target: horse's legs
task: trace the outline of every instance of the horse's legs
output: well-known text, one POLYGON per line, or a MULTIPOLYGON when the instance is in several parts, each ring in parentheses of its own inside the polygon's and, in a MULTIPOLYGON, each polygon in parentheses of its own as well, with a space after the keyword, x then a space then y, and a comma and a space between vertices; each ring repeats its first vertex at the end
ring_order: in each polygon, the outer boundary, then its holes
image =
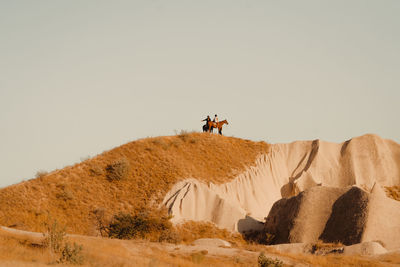
POLYGON ((221 136, 222 134, 222 127, 220 128, 218 128, 218 132, 221 136))

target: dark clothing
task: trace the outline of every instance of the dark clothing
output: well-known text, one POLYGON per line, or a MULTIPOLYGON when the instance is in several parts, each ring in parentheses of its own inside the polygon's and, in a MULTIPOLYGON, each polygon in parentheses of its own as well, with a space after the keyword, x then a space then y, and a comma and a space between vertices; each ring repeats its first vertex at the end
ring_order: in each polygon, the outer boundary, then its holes
POLYGON ((205 119, 201 121, 206 121, 208 125, 209 120, 210 121, 212 120, 208 117, 205 119))
POLYGON ((206 123, 203 127, 203 132, 207 132, 209 129, 209 121, 211 121, 210 117, 209 116, 205 119, 201 121, 206 121, 206 123))

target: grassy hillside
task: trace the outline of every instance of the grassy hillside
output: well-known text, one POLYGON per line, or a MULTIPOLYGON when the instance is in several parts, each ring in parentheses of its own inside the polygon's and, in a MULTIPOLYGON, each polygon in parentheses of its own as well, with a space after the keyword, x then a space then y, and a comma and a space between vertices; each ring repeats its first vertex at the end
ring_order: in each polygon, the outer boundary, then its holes
POLYGON ((0 190, 0 225, 15 227, 20 229, 36 231, 43 231, 45 222, 52 218, 67 226, 67 231, 71 233, 86 234, 96 234, 96 229, 92 213, 99 210, 109 216, 122 212, 134 213, 144 208, 156 205, 162 201, 163 197, 173 184, 179 180, 191 177, 207 182, 221 183, 231 179, 253 164, 259 154, 268 153, 269 145, 264 142, 254 142, 237 138, 198 133, 184 133, 174 136, 147 138, 131 142, 101 154, 84 162, 45 174, 38 178, 7 187, 0 190))

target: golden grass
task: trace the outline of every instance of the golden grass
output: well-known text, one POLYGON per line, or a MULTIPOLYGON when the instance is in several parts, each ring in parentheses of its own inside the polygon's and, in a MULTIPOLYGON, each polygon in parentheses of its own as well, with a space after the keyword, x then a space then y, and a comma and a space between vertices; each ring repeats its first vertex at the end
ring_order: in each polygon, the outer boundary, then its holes
MULTIPOLYGON (((167 249, 165 244, 154 243, 141 240, 133 240, 131 241, 80 236, 68 236, 69 240, 83 245, 84 266, 96 266, 100 267, 117 266, 244 266, 255 266, 255 257, 250 257, 246 255, 224 256, 226 255, 209 255, 208 251, 202 250, 190 252, 182 252, 178 250, 167 249)), ((55 262, 48 248, 41 248, 32 246, 29 240, 26 236, 19 234, 11 234, 0 229, 0 266, 46 266, 55 262)), ((62 264, 57 264, 57 266, 65 266, 62 264)))
MULTIPOLYGON (((379 256, 368 257, 364 256, 345 256, 338 254, 319 256, 307 254, 294 254, 277 252, 273 248, 261 245, 245 245, 244 249, 237 251, 231 255, 213 254, 209 251, 202 249, 195 249, 191 251, 184 250, 181 246, 150 242, 143 240, 124 240, 74 235, 67 237, 69 241, 83 245, 84 266, 96 266, 100 267, 111 266, 229 266, 256 266, 257 258, 260 252, 266 252, 268 257, 289 260, 293 263, 300 263, 312 266, 325 266, 329 267, 344 266, 394 266, 400 264, 400 253, 391 253, 379 256)), ((12 233, 0 229, 0 266, 47 266, 54 261, 49 249, 38 246, 40 240, 36 237, 32 237, 23 233, 12 233)))
POLYGON ((400 201, 400 186, 393 186, 391 187, 385 187, 385 189, 387 196, 393 199, 400 201))
POLYGON ((13 262, 40 263, 51 262, 51 256, 49 250, 45 249, 39 245, 40 243, 37 239, 26 236, 15 236, 7 232, 0 229, 0 262, 6 262, 8 261, 13 262))
POLYGON ((233 246, 238 247, 244 247, 247 243, 243 238, 242 234, 231 232, 225 229, 221 229, 217 227, 212 223, 208 222, 203 222, 188 221, 178 225, 177 224, 176 229, 184 243, 189 244, 197 239, 202 238, 219 238, 230 242, 233 246))
POLYGON ((104 210, 106 215, 110 216, 120 212, 129 213, 134 213, 143 208, 160 203, 165 194, 175 182, 190 177, 206 182, 220 183, 228 181, 254 164, 257 157, 261 154, 268 152, 269 145, 264 142, 254 142, 237 138, 220 136, 206 133, 184 133, 174 136, 147 138, 131 142, 80 163, 42 175, 37 178, 4 188, 0 190, 0 225, 11 226, 21 229, 44 232, 44 223, 49 221, 49 217, 56 219, 61 224, 67 226, 67 232, 72 233, 94 235, 98 234, 92 214, 96 210, 104 210), (120 159, 126 159, 129 164, 129 174, 127 178, 116 181, 108 181, 106 167, 120 159))

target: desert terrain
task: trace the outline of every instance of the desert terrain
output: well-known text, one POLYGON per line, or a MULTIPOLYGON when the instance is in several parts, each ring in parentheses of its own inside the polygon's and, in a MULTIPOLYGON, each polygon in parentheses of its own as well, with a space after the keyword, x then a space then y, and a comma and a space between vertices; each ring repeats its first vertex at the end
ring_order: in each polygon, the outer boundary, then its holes
POLYGON ((399 143, 370 134, 353 138, 342 143, 333 143, 320 140, 298 141, 287 144, 271 144, 205 133, 191 133, 183 131, 177 135, 140 139, 110 150, 71 166, 49 172, 39 171, 35 178, 0 189, 0 266, 36 266, 81 264, 87 266, 395 266, 400 265, 400 149, 399 143))

